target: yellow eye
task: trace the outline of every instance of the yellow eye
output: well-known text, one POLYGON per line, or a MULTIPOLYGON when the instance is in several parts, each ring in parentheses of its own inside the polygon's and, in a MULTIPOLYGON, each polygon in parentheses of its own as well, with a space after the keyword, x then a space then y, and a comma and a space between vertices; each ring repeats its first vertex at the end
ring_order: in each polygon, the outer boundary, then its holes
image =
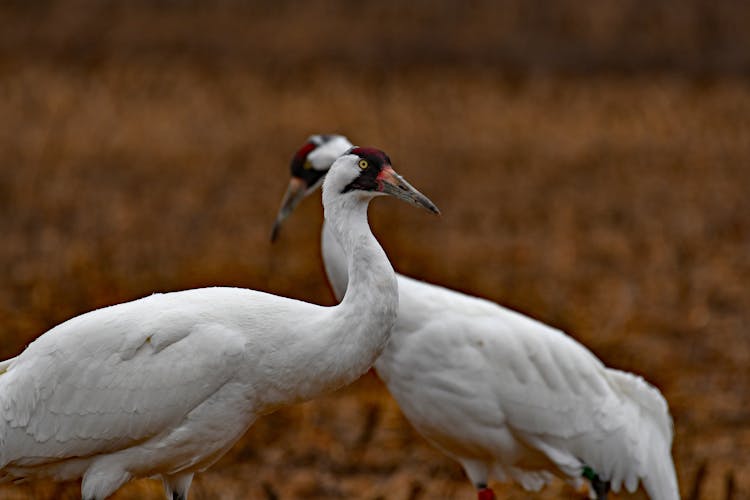
POLYGON ((368 161, 364 159, 360 159, 358 163, 359 167, 363 170, 367 168, 369 166, 368 161))
POLYGON ((312 163, 308 160, 303 164, 303 168, 306 170, 308 170, 312 168, 312 163))

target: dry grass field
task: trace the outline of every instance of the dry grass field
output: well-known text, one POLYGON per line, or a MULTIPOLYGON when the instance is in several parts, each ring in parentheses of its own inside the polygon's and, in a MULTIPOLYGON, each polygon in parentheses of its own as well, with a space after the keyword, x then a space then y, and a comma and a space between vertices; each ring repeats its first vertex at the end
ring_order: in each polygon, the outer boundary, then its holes
MULTIPOLYGON (((158 292, 210 285, 242 286, 332 305, 317 245, 322 214, 318 195, 305 202, 285 225, 279 243, 269 244, 270 228, 287 181, 289 157, 311 132, 338 132, 388 151, 397 170, 439 205, 444 215, 436 219, 397 201, 376 201, 370 223, 398 271, 492 299, 568 331, 610 366, 637 372, 659 387, 670 404, 676 431, 673 452, 685 499, 750 499, 750 92, 749 9, 739 2, 662 2, 591 2, 589 10, 569 1, 542 10, 543 3, 419 2, 401 8, 394 2, 259 3, 139 2, 3 3, 0 12, 0 356, 11 357, 52 326, 84 311, 158 292)), ((195 479, 192 499, 393 499, 474 498, 459 467, 426 444, 412 429, 373 373, 353 385, 322 399, 263 417, 217 465, 195 479)), ((0 485, 0 498, 78 499, 78 484, 0 485)), ((159 483, 145 479, 127 485, 115 499, 162 498, 159 483)), ((584 498, 561 481, 534 498, 584 498)), ((530 498, 517 487, 495 485, 502 498, 530 498)))

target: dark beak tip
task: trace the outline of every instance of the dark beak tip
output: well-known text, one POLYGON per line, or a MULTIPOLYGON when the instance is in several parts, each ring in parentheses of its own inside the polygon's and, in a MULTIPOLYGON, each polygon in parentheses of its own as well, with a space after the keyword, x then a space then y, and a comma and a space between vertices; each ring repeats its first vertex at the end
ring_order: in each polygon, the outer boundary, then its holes
POLYGON ((277 220, 272 229, 270 237, 270 241, 272 244, 276 242, 278 238, 280 231, 280 225, 277 220))
POLYGON ((418 200, 417 204, 423 208, 436 215, 441 215, 441 213, 437 206, 430 200, 422 195, 422 198, 418 200))

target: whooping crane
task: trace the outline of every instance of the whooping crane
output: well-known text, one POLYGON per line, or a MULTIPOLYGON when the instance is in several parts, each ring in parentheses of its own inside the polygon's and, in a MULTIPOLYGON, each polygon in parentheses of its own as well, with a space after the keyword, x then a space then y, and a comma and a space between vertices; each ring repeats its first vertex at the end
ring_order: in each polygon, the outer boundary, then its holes
POLYGON ((159 294, 89 312, 60 324, 36 339, 18 356, 0 363, 0 479, 20 480, 44 477, 68 481, 82 477, 82 497, 86 500, 105 499, 131 478, 161 476, 168 499, 185 499, 194 473, 213 465, 259 416, 288 404, 308 400, 352 382, 370 367, 387 343, 397 310, 397 286, 392 266, 368 227, 367 208, 371 198, 386 193, 437 213, 436 206, 393 171, 388 157, 378 149, 354 148, 333 164, 323 187, 323 203, 330 230, 341 243, 351 278, 348 292, 339 306, 325 307, 252 290, 236 288, 206 288, 159 294))
MULTIPOLYGON (((653 500, 672 500, 680 498, 671 452, 673 430, 667 404, 661 393, 638 376, 606 367, 585 347, 561 331, 488 301, 397 274, 399 293, 399 313, 390 341, 374 366, 409 421, 424 438, 461 464, 482 500, 495 498, 487 483, 491 476, 500 481, 514 480, 528 490, 538 491, 555 476, 564 477, 576 485, 585 477, 592 484, 592 496, 604 500, 609 489, 635 491, 640 480, 653 500)), ((300 200, 317 188, 331 163, 351 145, 345 137, 338 135, 313 135, 291 160, 291 181, 274 226, 274 238, 282 222, 300 200)), ((349 276, 342 247, 325 222, 322 233, 322 252, 328 278, 338 299, 345 295, 349 276)))

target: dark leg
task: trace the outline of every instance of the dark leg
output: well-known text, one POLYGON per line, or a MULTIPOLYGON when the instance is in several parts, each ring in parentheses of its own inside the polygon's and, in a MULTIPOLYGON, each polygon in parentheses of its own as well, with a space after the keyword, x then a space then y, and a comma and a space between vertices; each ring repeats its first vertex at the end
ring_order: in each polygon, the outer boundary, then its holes
POLYGON ((188 492, 193 477, 193 473, 186 473, 184 474, 179 474, 171 476, 162 476, 164 486, 167 500, 187 500, 188 496, 188 492))
POLYGON ((278 495, 270 483, 266 481, 265 480, 262 484, 263 489, 266 495, 266 500, 277 500, 279 499, 278 495))
POLYGON ((591 482, 592 487, 597 497, 597 500, 607 500, 607 496, 610 488, 610 481, 602 481, 596 475, 595 477, 591 482))
POLYGON ((591 486, 596 496, 597 500, 607 500, 607 496, 610 488, 610 481, 606 481, 601 479, 592 468, 588 466, 584 466, 582 476, 590 481, 591 486))

